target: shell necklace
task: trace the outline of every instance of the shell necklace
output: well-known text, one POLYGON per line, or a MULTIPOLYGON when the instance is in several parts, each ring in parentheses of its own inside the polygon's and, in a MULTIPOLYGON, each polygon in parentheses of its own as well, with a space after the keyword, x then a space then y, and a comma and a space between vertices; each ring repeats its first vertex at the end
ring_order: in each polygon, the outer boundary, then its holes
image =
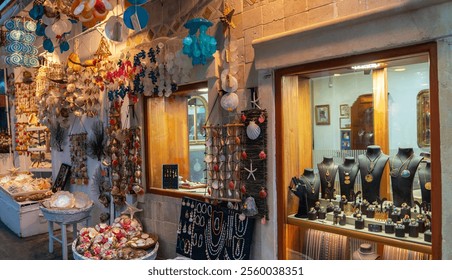
POLYGON ((303 181, 309 183, 311 193, 314 194, 315 194, 315 185, 316 177, 314 173, 314 179, 312 181, 304 175, 302 175, 302 177, 303 181))
POLYGON ((372 173, 378 161, 382 154, 381 150, 379 154, 375 159, 372 160, 366 153, 366 156, 369 161, 369 165, 367 168, 367 174, 365 177, 365 181, 369 183, 371 183, 374 179, 374 177, 372 173))

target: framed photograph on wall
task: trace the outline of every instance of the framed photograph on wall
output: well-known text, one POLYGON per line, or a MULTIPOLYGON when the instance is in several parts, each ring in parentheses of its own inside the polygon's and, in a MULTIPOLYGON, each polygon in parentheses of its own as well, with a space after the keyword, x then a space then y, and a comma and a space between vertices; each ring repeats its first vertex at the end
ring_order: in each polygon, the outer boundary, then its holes
POLYGON ((350 129, 351 127, 351 119, 347 117, 348 118, 342 118, 338 119, 340 120, 340 129, 350 129))
POLYGON ((315 117, 316 125, 329 125, 330 123, 330 116, 329 105, 316 105, 315 108, 315 117))
POLYGON ((347 104, 341 104, 340 107, 340 116, 343 117, 349 117, 350 115, 350 106, 347 104))
POLYGON ((351 148, 351 131, 349 130, 340 130, 341 148, 341 150, 350 150, 351 148))

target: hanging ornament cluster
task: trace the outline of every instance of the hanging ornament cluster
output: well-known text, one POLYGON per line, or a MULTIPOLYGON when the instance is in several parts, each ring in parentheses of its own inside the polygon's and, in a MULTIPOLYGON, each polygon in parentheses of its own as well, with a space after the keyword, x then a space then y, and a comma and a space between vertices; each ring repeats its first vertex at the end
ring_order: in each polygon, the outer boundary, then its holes
POLYGON ((122 184, 121 171, 121 166, 123 166, 121 159, 123 149, 122 149, 120 140, 122 135, 121 134, 121 108, 123 101, 119 97, 110 102, 109 115, 109 123, 107 132, 109 137, 109 143, 107 149, 107 159, 103 161, 103 164, 110 167, 112 176, 111 180, 112 182, 111 194, 113 197, 115 205, 123 205, 125 201, 125 196, 127 189, 127 184, 122 184))
POLYGON ((88 140, 87 145, 87 150, 88 156, 96 160, 101 161, 102 159, 106 154, 107 135, 105 134, 104 125, 102 121, 98 120, 92 124, 91 131, 92 133, 88 140))
POLYGON ((85 27, 89 28, 106 19, 109 12, 113 10, 116 5, 117 1, 115 0, 74 0, 71 6, 71 12, 85 27))
POLYGON ((16 117, 15 130, 15 149, 18 153, 20 155, 27 151, 29 146, 30 136, 27 130, 28 127, 35 125, 36 121, 31 119, 30 117, 34 116, 38 108, 36 103, 35 94, 36 93, 35 82, 30 83, 15 83, 15 93, 14 104, 16 117), (30 124, 29 120, 33 120, 30 124))
POLYGON ((108 208, 110 204, 110 196, 111 186, 107 176, 108 172, 108 171, 101 166, 99 166, 96 170, 93 176, 93 186, 97 186, 98 191, 99 193, 98 200, 104 207, 108 208))
POLYGON ((243 193, 245 197, 252 197, 254 200, 256 205, 257 211, 256 215, 262 218, 262 223, 265 223, 268 218, 268 209, 267 198, 268 194, 267 183, 267 148, 266 144, 267 116, 266 110, 256 109, 249 109, 251 110, 242 111, 241 120, 244 126, 244 131, 246 135, 243 140, 243 145, 242 158, 244 167, 241 171, 245 187, 243 193))
POLYGON ((83 133, 71 134, 69 136, 70 143, 71 167, 71 178, 70 180, 71 184, 82 185, 88 185, 89 180, 88 176, 87 165, 87 156, 86 152, 87 134, 86 132, 81 132, 83 133))
POLYGON ((36 36, 44 36, 43 44, 43 48, 50 53, 54 52, 56 46, 60 47, 60 52, 62 53, 69 50, 70 46, 66 38, 71 32, 73 23, 77 22, 71 18, 73 14, 69 14, 69 9, 70 1, 60 1, 56 0, 52 1, 48 0, 45 1, 41 0, 35 0, 32 9, 28 12, 31 18, 37 21, 35 32, 36 36))
POLYGON ((151 84, 151 88, 146 91, 148 96, 149 95, 164 97, 162 96, 169 97, 173 92, 177 91, 177 85, 173 77, 175 73, 175 69, 173 60, 175 55, 171 53, 164 54, 165 50, 165 46, 163 43, 159 43, 155 49, 151 47, 148 52, 149 64, 146 72, 150 82, 147 85, 151 84))
POLYGON ((206 64, 207 60, 212 57, 216 50, 217 42, 215 38, 207 34, 208 27, 212 27, 213 23, 206 19, 202 18, 194 18, 185 23, 183 26, 189 30, 188 36, 183 39, 183 53, 189 56, 192 60, 192 65, 202 64, 206 64))
POLYGON ((127 182, 128 188, 128 193, 144 194, 144 190, 142 186, 142 182, 141 178, 142 174, 141 167, 142 162, 141 153, 141 127, 134 127, 132 128, 123 130, 124 140, 123 139, 124 160, 124 164, 125 169, 123 173, 123 178, 128 178, 129 181, 127 182))
POLYGON ((206 147, 204 161, 206 165, 206 176, 208 196, 213 199, 224 200, 231 202, 241 202, 243 186, 241 177, 242 147, 242 138, 243 124, 235 124, 231 123, 223 126, 205 126, 206 134, 206 147))
POLYGON ((135 77, 137 71, 141 72, 141 69, 136 69, 133 65, 132 61, 130 61, 130 55, 128 52, 126 55, 122 54, 115 68, 110 71, 106 72, 106 84, 108 95, 108 100, 112 101, 118 98, 124 99, 127 94, 132 90, 133 81, 135 77))
POLYGON ((12 18, 5 21, 4 25, 7 31, 5 36, 6 40, 5 49, 6 53, 2 56, 6 64, 15 66, 34 67, 39 66, 38 56, 37 58, 38 50, 33 44, 36 38, 35 32, 36 28, 36 23, 31 20, 27 20, 23 18, 17 17, 16 18, 12 18))
POLYGON ((79 71, 74 71, 70 68, 68 68, 68 83, 66 87, 66 91, 64 94, 66 100, 69 104, 69 109, 76 116, 86 115, 89 117, 97 116, 101 108, 100 97, 102 84, 99 84, 97 79, 98 75, 97 69, 93 67, 87 67, 79 71))

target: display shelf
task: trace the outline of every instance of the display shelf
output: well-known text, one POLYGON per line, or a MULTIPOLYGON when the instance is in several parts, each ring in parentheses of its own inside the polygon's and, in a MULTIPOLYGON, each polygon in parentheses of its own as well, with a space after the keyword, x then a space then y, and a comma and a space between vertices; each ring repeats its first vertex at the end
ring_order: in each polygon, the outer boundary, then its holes
POLYGON ((45 167, 39 168, 40 167, 36 168, 30 168, 29 171, 32 172, 52 172, 52 167, 45 167))
POLYGON ((32 148, 28 147, 27 150, 29 152, 46 152, 46 150, 47 150, 45 146, 43 147, 32 148))
POLYGON ((49 129, 45 126, 30 126, 32 127, 28 127, 27 126, 26 131, 32 132, 30 131, 43 131, 49 129))
MULTIPOLYGON (((293 214, 287 217, 287 224, 298 226, 305 229, 314 229, 339 234, 350 237, 371 241, 383 244, 397 247, 420 252, 430 254, 432 254, 431 244, 424 241, 424 234, 420 233, 418 238, 408 237, 395 237, 395 235, 387 234, 383 232, 369 232, 367 228, 360 230, 355 229, 353 225, 347 224, 342 226, 340 225, 333 225, 331 220, 311 220, 298 218, 293 214)), ((374 220, 373 218, 368 220, 374 220)))

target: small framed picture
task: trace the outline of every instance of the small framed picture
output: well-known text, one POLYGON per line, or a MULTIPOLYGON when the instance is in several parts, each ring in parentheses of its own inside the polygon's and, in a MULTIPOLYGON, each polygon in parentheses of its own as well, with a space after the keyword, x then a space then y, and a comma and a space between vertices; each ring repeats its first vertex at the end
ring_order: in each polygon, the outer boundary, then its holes
POLYGON ((348 104, 341 104, 340 107, 340 116, 343 117, 349 117, 350 115, 350 108, 348 104))
POLYGON ((330 123, 330 116, 329 105, 316 105, 315 108, 315 117, 316 125, 329 125, 330 123))
POLYGON ((338 119, 340 120, 340 129, 350 129, 351 127, 351 119, 347 117, 346 118, 342 118, 338 119))
POLYGON ((341 150, 350 150, 351 148, 351 131, 349 130, 341 130, 340 132, 341 146, 341 150))

